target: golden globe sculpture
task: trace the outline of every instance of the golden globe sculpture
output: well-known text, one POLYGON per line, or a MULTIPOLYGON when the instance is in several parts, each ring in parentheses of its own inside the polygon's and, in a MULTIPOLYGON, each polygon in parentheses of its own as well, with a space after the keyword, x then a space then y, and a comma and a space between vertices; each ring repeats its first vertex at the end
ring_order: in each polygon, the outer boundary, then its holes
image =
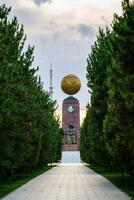
POLYGON ((81 87, 81 83, 80 79, 76 76, 72 74, 70 74, 66 76, 62 79, 61 84, 61 88, 63 91, 65 93, 69 95, 73 95, 77 93, 77 91, 78 93, 81 87))

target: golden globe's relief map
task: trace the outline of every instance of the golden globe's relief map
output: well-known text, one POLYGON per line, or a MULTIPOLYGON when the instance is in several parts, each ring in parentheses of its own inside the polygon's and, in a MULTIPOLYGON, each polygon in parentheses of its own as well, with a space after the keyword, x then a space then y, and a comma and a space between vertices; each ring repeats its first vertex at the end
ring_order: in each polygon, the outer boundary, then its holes
POLYGON ((61 83, 61 87, 63 91, 64 92, 69 95, 73 95, 77 93, 77 91, 78 93, 81 87, 81 84, 80 79, 76 76, 72 74, 66 76, 62 79, 61 83))

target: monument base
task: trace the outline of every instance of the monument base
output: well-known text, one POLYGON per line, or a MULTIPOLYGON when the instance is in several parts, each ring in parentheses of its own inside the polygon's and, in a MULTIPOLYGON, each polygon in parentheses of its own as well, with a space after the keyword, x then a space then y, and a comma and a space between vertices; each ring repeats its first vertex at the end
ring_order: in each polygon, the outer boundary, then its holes
POLYGON ((78 145, 76 144, 65 144, 64 146, 63 144, 62 150, 65 151, 79 151, 78 145))

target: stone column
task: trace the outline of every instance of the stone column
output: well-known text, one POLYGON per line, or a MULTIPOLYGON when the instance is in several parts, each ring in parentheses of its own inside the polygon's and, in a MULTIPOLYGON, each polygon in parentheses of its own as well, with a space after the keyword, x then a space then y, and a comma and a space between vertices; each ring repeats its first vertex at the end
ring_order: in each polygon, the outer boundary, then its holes
POLYGON ((67 97, 69 98, 64 99, 62 106, 62 127, 64 131, 64 139, 63 150, 66 151, 79 151, 80 145, 80 110, 79 101, 75 98, 72 96, 67 97), (73 127, 76 133, 76 144, 66 144, 67 140, 67 139, 66 135, 69 129, 69 127, 73 127))

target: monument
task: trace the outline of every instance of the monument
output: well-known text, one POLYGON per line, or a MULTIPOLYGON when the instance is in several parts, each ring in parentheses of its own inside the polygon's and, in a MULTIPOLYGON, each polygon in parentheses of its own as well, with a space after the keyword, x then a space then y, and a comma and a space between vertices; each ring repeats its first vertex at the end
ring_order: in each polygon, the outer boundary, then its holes
POLYGON ((64 92, 69 95, 66 99, 63 100, 62 109, 62 127, 64 131, 63 152, 64 151, 79 151, 80 147, 80 107, 79 102, 73 95, 80 91, 81 85, 80 79, 76 76, 72 74, 69 75, 64 77, 61 82, 61 87, 64 92))

